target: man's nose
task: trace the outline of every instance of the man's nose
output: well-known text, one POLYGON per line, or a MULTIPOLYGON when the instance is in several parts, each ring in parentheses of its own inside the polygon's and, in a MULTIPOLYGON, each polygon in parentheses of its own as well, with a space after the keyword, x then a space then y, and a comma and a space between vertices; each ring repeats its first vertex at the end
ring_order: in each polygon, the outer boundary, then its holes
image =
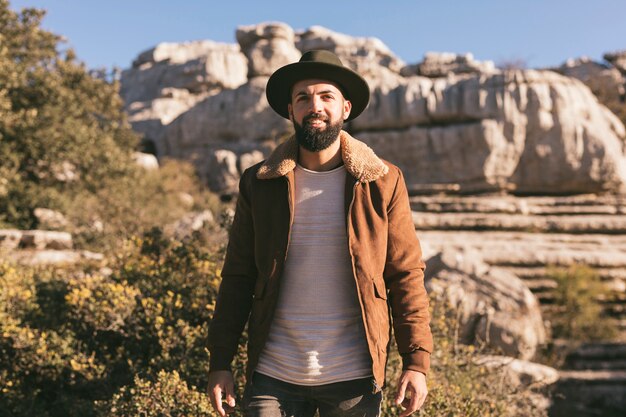
POLYGON ((321 113, 323 110, 323 103, 321 98, 315 95, 313 95, 311 101, 310 100, 311 107, 311 111, 315 113, 321 113))

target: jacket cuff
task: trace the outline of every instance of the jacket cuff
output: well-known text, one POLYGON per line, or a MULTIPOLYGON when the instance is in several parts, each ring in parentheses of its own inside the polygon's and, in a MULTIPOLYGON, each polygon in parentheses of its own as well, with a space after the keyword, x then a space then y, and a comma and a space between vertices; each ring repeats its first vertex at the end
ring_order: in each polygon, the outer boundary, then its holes
POLYGON ((214 349, 210 351, 209 372, 213 371, 224 370, 231 370, 230 364, 232 360, 232 355, 225 349, 214 349))
POLYGON ((403 362, 403 370, 411 370, 421 372, 426 376, 430 368, 430 353, 426 351, 422 350, 415 350, 408 353, 401 354, 403 362))

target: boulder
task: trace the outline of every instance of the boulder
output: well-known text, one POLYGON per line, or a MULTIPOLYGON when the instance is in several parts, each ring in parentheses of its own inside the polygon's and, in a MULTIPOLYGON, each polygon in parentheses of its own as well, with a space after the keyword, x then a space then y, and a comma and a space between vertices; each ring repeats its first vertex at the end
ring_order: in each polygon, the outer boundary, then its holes
POLYGON ((547 388, 557 382, 559 378, 559 371, 551 367, 530 361, 512 358, 507 356, 491 355, 481 355, 476 358, 475 363, 486 367, 490 369, 497 369, 502 371, 504 378, 508 384, 516 388, 523 388, 532 387, 535 389, 547 388))
POLYGON ((34 208, 34 214, 38 221, 39 228, 48 229, 61 229, 67 227, 69 223, 63 214, 57 211, 52 210, 45 208, 34 208))
POLYGON ((424 56, 424 60, 419 64, 407 66, 402 69, 401 74, 406 76, 419 75, 432 78, 445 77, 450 74, 483 73, 493 73, 498 72, 493 61, 476 61, 471 53, 460 54, 436 52, 427 52, 424 56))
POLYGON ((87 251, 59 250, 45 249, 43 250, 23 250, 11 252, 8 257, 10 260, 20 264, 32 266, 45 265, 69 265, 81 263, 86 261, 93 262, 101 262, 105 259, 103 254, 87 251))
POLYGON ((343 63, 364 76, 377 71, 378 67, 384 67, 395 73, 399 74, 405 64, 401 59, 394 55, 390 49, 379 39, 372 37, 355 37, 333 31, 320 26, 314 26, 296 34, 296 47, 302 52, 318 49, 322 49, 331 51, 338 55, 343 63))
POLYGON ((248 78, 259 76, 269 76, 277 69, 285 65, 298 61, 301 55, 300 51, 294 46, 294 32, 292 28, 283 23, 261 23, 263 24, 248 26, 241 26, 237 28, 236 37, 243 52, 248 60, 248 78))
POLYGON ((623 74, 626 74, 626 50, 618 51, 604 54, 603 58, 616 68, 623 74))
POLYGON ((40 250, 46 249, 57 250, 71 250, 73 246, 72 234, 65 232, 42 230, 26 230, 21 232, 21 237, 19 247, 22 248, 40 250))
POLYGON ((492 267, 483 262, 478 251, 468 249, 445 250, 427 260, 425 281, 427 289, 431 295, 450 304, 455 311, 459 320, 459 341, 466 344, 485 344, 489 347, 500 350, 505 355, 527 360, 533 357, 539 345, 545 342, 545 331, 538 302, 531 292, 520 279, 507 271, 492 267))
POLYGON ((167 88, 183 89, 193 93, 200 93, 216 89, 235 88, 247 81, 247 61, 237 45, 219 43, 207 40, 181 43, 162 43, 151 49, 141 53, 133 63, 133 67, 122 72, 120 93, 127 104, 138 101, 146 101, 165 96, 163 90, 167 88))
POLYGON ((238 160, 238 169, 240 173, 243 173, 245 170, 263 160, 265 155, 259 150, 253 150, 253 151, 241 154, 238 160))
POLYGON ((18 248, 22 237, 22 231, 14 229, 0 229, 0 249, 9 250, 13 250, 18 248))
POLYGON ((239 173, 237 167, 237 155, 232 151, 225 149, 218 149, 213 152, 206 162, 208 170, 204 176, 209 180, 208 185, 210 189, 218 193, 227 194, 236 193, 238 188, 239 173))
POLYGON ((154 155, 146 153, 138 152, 133 152, 133 158, 136 164, 146 170, 158 170, 159 166, 158 160, 154 155))
POLYGON ((616 101, 621 99, 626 92, 625 87, 625 81, 619 69, 614 67, 610 67, 604 64, 596 62, 587 57, 582 57, 577 59, 570 59, 554 71, 564 75, 578 79, 588 86, 594 94, 608 101, 616 101))
POLYGON ((214 223, 214 216, 210 210, 206 210, 199 212, 192 212, 187 214, 177 221, 165 227, 165 232, 173 236, 177 239, 180 240, 193 234, 193 232, 201 230, 205 225, 214 223))

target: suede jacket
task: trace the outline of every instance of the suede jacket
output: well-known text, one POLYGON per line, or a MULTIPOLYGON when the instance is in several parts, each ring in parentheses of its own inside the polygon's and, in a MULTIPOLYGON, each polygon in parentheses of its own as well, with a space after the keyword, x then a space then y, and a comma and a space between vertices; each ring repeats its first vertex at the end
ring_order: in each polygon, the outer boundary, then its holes
MULTIPOLYGON (((346 227, 354 277, 372 364, 372 371, 378 387, 383 387, 392 322, 399 351, 403 359, 403 368, 428 373, 433 342, 429 324, 429 301, 424 285, 424 263, 412 219, 406 186, 401 171, 393 165, 378 158, 369 147, 342 131, 340 135, 342 157, 346 169, 345 204, 346 227)), ((248 378, 252 374, 268 336, 280 289, 281 278, 288 251, 294 204, 294 174, 298 153, 297 141, 293 137, 276 148, 267 160, 246 170, 241 178, 239 195, 222 275, 222 279, 209 332, 210 370, 227 370, 236 353, 242 331, 248 321, 248 378)))

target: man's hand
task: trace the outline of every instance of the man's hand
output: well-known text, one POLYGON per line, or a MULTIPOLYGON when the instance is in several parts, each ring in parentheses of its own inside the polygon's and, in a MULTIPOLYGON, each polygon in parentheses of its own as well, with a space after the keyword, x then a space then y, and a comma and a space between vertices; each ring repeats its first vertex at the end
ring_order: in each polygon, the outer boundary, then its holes
POLYGON ((234 381, 232 373, 229 371, 214 371, 209 373, 208 391, 210 398, 213 407, 221 417, 224 417, 234 411, 235 403, 234 381), (223 404, 224 400, 226 404, 223 404))
POLYGON ((427 388, 425 375, 421 372, 409 370, 406 370, 402 372, 399 382, 395 401, 397 405, 402 405, 405 410, 398 417, 405 417, 410 415, 419 409, 423 404, 426 398, 428 392, 427 388), (406 394, 410 394, 409 398, 406 394))

